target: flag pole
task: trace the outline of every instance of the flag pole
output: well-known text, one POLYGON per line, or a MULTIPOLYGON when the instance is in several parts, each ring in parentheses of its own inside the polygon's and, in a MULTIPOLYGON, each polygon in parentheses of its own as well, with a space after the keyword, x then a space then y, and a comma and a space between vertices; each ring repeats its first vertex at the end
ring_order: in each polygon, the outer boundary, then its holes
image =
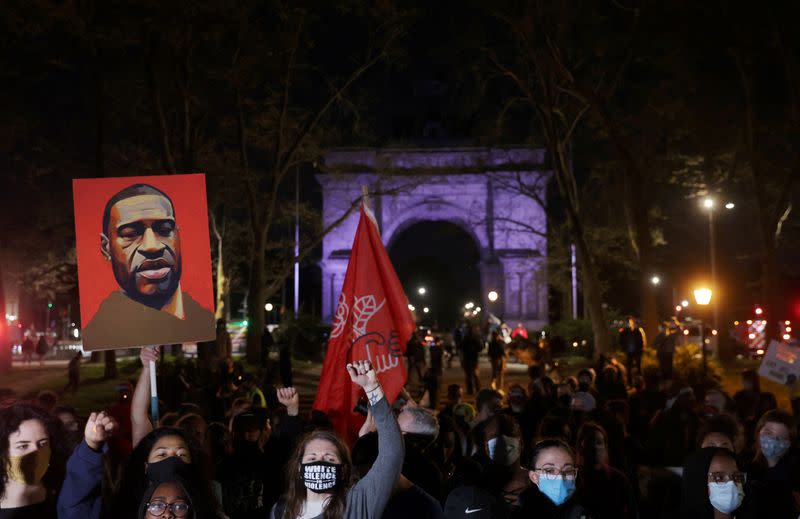
POLYGON ((366 185, 362 185, 361 189, 362 193, 362 201, 365 206, 368 210, 371 210, 370 204, 369 193, 369 187, 366 185))

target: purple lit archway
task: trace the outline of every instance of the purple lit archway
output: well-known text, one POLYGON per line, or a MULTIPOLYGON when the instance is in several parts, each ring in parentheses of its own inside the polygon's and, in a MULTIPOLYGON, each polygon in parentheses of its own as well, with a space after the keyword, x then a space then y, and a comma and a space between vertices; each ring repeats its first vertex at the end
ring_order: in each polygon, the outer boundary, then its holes
MULTIPOLYGON (((512 324, 523 322, 530 328, 538 328, 547 323, 546 220, 545 210, 536 200, 544 201, 549 173, 543 170, 544 150, 523 148, 442 148, 436 149, 367 149, 330 151, 324 155, 324 173, 317 176, 323 190, 323 224, 327 225, 341 216, 359 195, 362 185, 370 186, 375 215, 386 245, 412 225, 426 221, 447 221, 459 226, 472 236, 479 248, 483 307, 512 324), (500 293, 500 299, 492 304, 486 297, 491 289, 500 293)), ((323 320, 330 322, 341 288, 357 221, 356 213, 324 238, 321 265, 323 280, 323 320)))

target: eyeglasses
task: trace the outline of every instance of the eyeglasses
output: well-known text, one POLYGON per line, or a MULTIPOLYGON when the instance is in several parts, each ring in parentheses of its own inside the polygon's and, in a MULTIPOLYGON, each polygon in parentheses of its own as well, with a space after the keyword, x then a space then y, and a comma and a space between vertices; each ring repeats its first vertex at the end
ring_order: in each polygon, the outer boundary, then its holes
POLYGON ((169 504, 160 501, 156 501, 147 504, 147 511, 152 515, 158 517, 162 516, 168 509, 173 516, 178 517, 182 517, 186 516, 189 510, 190 506, 188 503, 182 502, 177 502, 169 504))
POLYGON ((574 480, 577 475, 577 469, 572 468, 559 470, 554 467, 547 467, 545 468, 535 468, 534 471, 540 474, 544 474, 546 478, 550 479, 554 479, 558 477, 561 477, 566 480, 574 480))
POLYGON ((725 472, 710 472, 708 475, 708 482, 713 483, 726 483, 730 481, 737 483, 744 484, 746 481, 746 473, 740 472, 727 473, 725 472))

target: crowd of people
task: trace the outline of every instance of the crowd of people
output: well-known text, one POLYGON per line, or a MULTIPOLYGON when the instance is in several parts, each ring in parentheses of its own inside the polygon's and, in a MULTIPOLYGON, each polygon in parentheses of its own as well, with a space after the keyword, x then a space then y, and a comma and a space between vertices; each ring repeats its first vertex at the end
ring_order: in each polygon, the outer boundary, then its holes
MULTIPOLYGON (((195 388, 198 375, 185 365, 159 375, 176 388, 166 392, 160 421, 153 425, 148 414, 150 395, 150 362, 159 360, 156 347, 141 350, 142 367, 136 386, 120 384, 117 402, 82 419, 73 409, 59 405, 57 394, 45 391, 28 398, 3 389, 0 399, 0 519, 57 518, 206 518, 323 519, 346 518, 667 518, 797 518, 800 513, 800 452, 796 448, 795 414, 778 409, 775 396, 760 390, 758 374, 745 370, 741 389, 732 396, 706 380, 691 386, 676 376, 667 379, 658 371, 629 370, 616 359, 601 357, 594 366, 565 378, 542 363, 529 366, 527 384, 505 384, 502 374, 506 357, 501 341, 491 336, 487 345, 470 332, 458 344, 466 383, 446 385, 440 402, 430 399, 430 366, 412 350, 408 369, 425 379, 416 396, 404 391, 390 406, 371 363, 361 360, 342 367, 368 400, 368 412, 358 438, 342 438, 334 432, 330 418, 317 410, 301 414, 299 392, 291 387, 265 387, 229 358, 220 364, 207 388, 195 388), (492 364, 492 382, 481 389, 476 360, 485 348, 492 364)), ((441 373, 442 356, 436 356, 434 373, 441 373)))

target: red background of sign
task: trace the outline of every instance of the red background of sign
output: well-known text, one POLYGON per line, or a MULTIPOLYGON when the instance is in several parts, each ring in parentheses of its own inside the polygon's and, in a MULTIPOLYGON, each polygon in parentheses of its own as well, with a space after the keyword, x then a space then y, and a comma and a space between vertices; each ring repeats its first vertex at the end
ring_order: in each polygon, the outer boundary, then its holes
POLYGON ((104 208, 108 199, 122 189, 137 183, 148 184, 166 193, 173 202, 177 224, 180 231, 182 263, 181 288, 203 307, 213 312, 214 308, 207 204, 204 174, 147 176, 88 179, 73 179, 73 194, 76 234, 81 319, 82 327, 88 323, 98 310, 101 303, 110 293, 119 289, 109 262, 101 255, 100 240, 104 208))

